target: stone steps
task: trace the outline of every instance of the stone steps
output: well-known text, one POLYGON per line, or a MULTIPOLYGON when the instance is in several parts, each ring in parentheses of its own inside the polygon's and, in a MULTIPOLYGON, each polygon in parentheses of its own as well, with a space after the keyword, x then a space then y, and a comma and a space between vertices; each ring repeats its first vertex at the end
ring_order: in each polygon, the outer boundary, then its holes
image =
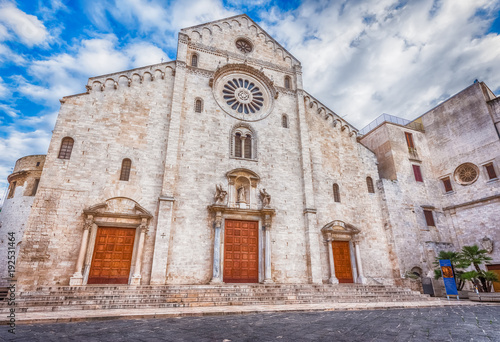
MULTIPOLYGON (((21 312, 81 310, 126 309, 188 307, 214 306, 255 305, 310 304, 319 303, 353 303, 386 302, 428 301, 434 299, 415 291, 393 286, 342 285, 312 285, 306 284, 288 285, 278 285, 244 284, 242 285, 195 285, 139 286, 92 286, 72 287, 68 286, 56 287, 41 287, 31 292, 22 292, 16 299, 16 311, 21 312)), ((0 313, 5 313, 9 309, 5 303, 0 303, 0 313)))

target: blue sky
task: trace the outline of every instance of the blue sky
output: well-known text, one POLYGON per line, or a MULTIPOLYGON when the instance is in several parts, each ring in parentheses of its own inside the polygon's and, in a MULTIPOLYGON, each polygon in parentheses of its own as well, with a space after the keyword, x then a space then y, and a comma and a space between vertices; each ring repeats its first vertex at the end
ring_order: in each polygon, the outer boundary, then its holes
POLYGON ((178 30, 183 28, 245 12, 303 63, 304 88, 359 129, 383 112, 412 119, 479 79, 485 82, 496 94, 500 94, 500 4, 498 0, 351 0, 347 1, 199 0, 158 1, 154 0, 103 0, 99 1, 43 0, 20 1, 0 0, 0 201, 7 185, 6 179, 17 159, 25 155, 46 153, 59 107, 59 99, 67 95, 84 92, 88 77, 175 59, 178 30))

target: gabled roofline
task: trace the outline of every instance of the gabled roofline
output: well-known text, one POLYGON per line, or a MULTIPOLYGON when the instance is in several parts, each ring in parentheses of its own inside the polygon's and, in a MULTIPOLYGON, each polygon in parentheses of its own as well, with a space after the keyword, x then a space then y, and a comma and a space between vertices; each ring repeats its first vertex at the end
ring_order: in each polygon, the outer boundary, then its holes
POLYGON ((180 29, 180 32, 187 30, 188 30, 205 26, 211 24, 215 23, 229 20, 237 18, 245 18, 249 20, 254 24, 263 32, 271 39, 281 48, 295 60, 301 66, 301 62, 292 54, 277 41, 265 30, 245 13, 242 14, 237 15, 230 17, 224 18, 201 24, 188 27, 180 29))

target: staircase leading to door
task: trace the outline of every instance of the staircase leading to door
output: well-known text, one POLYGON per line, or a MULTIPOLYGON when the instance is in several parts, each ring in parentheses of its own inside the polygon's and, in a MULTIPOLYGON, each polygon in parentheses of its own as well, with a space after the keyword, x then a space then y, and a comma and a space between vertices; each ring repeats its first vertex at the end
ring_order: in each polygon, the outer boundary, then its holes
MULTIPOLYGON (((300 284, 273 285, 265 284, 248 284, 228 285, 177 285, 155 286, 81 286, 41 287, 32 292, 21 293, 16 299, 16 312, 80 310, 124 309, 219 306, 254 305, 304 304, 321 303, 347 303, 428 301, 436 299, 411 290, 394 286, 372 286, 352 284, 324 285, 300 284)), ((6 302, 0 302, 0 312, 5 313, 9 308, 6 302)))

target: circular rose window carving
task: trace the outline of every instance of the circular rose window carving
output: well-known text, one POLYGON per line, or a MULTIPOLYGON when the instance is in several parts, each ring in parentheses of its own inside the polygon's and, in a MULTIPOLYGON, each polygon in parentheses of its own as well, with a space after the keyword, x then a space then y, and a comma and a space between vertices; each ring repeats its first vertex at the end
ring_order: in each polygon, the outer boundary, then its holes
POLYGON ((263 119, 269 115, 272 109, 273 103, 273 99, 270 89, 261 81, 253 75, 241 72, 229 73, 216 79, 213 87, 214 97, 221 108, 230 115, 238 119, 245 121, 255 121, 263 119))
POLYGON ((479 170, 477 166, 471 163, 465 163, 461 165, 455 170, 454 176, 455 174, 455 179, 459 184, 464 185, 468 185, 474 183, 477 179, 479 175, 479 170))
POLYGON ((224 93, 223 97, 226 102, 231 108, 239 113, 252 114, 260 111, 264 104, 264 95, 260 88, 253 82, 245 78, 234 78, 227 81, 222 92, 224 93))
POLYGON ((237 49, 244 53, 248 53, 252 51, 253 48, 251 43, 248 40, 244 39, 238 39, 235 44, 236 44, 237 49))

